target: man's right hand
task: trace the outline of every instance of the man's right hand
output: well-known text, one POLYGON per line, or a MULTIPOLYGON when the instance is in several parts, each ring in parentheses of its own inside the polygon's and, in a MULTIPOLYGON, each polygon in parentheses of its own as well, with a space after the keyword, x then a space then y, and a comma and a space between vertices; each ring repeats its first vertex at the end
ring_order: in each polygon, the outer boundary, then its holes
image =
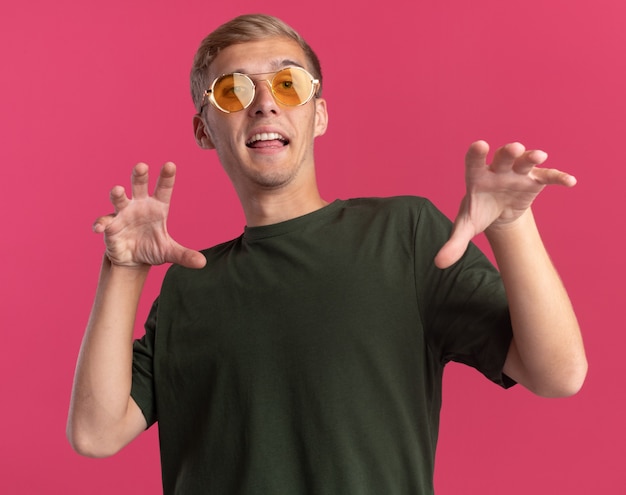
POLYGON ((200 252, 191 250, 182 246, 172 239, 168 233, 166 223, 175 180, 176 170, 174 163, 168 162, 162 168, 153 195, 149 195, 148 187, 149 183, 148 166, 141 162, 134 167, 131 180, 132 198, 127 197, 124 187, 116 186, 111 191, 110 196, 114 209, 114 213, 97 219, 93 226, 94 232, 104 234, 107 256, 113 265, 129 267, 138 267, 144 265, 159 265, 165 263, 174 263, 190 268, 203 268, 207 260, 200 252))

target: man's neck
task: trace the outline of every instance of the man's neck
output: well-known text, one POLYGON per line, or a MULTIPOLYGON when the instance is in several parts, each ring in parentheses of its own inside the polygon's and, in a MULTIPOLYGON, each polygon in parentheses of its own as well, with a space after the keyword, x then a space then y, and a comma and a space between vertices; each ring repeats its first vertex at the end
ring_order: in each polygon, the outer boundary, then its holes
POLYGON ((242 204, 248 227, 262 226, 274 224, 302 216, 322 208, 328 204, 320 195, 316 187, 306 191, 301 190, 279 191, 264 191, 242 198, 242 204))

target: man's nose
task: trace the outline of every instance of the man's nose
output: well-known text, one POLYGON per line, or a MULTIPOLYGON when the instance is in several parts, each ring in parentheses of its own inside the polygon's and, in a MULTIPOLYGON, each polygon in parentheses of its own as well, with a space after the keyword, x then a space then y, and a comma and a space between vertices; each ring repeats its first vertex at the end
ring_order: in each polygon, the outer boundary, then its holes
POLYGON ((260 80, 256 81, 255 96, 253 101, 249 108, 251 114, 266 113, 275 113, 279 112, 279 107, 271 88, 271 82, 268 80, 260 80))

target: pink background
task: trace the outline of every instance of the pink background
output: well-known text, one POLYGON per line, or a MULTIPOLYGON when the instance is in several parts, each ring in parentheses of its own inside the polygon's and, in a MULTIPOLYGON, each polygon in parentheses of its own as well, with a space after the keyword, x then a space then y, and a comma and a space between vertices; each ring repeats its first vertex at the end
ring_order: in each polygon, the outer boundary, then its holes
MULTIPOLYGON (((330 117, 329 132, 316 143, 321 191, 326 199, 371 195, 417 194, 429 197, 452 217, 463 190, 463 155, 469 143, 482 137, 495 146, 513 140, 549 151, 549 165, 571 171, 580 181, 574 190, 547 190, 534 207, 546 242, 578 311, 591 365, 585 388, 575 398, 556 400, 537 399, 519 386, 505 393, 471 370, 452 364, 447 372, 436 472, 437 494, 622 494, 626 483, 626 402, 620 378, 624 372, 624 206, 626 106, 626 4, 620 0, 523 0, 461 0, 376 2, 323 0, 300 2, 240 0, 236 2, 138 0, 78 1, 12 1, 0 6, 1 229, 0 368, 0 494, 128 494, 161 492, 156 428, 151 430, 117 456, 103 460, 83 459, 70 450, 64 431, 74 365, 91 304, 103 248, 101 238, 90 232, 93 219, 109 211, 108 190, 117 183, 127 184, 131 167, 139 160, 157 167, 167 160, 175 161, 180 169, 169 226, 174 236, 189 247, 202 248, 239 235, 244 220, 236 198, 213 153, 199 150, 193 141, 187 73, 198 42, 212 29, 236 14, 261 11, 282 16, 307 38, 322 59, 330 117), (397 97, 397 88, 407 91, 405 99, 397 97)), ((137 327, 139 333, 148 306, 157 293, 164 268, 152 272, 137 327)))

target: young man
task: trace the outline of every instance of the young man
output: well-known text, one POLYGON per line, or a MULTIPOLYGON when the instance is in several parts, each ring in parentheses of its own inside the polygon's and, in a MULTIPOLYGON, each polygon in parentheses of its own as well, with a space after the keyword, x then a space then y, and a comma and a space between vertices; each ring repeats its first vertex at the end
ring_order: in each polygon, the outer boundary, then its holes
POLYGON ((586 361, 577 322, 566 293, 541 242, 529 206, 546 184, 574 185, 576 179, 565 173, 540 167, 547 154, 513 143, 498 149, 490 166, 486 164, 487 143, 474 142, 466 155, 467 192, 453 227, 426 199, 409 197, 326 202, 319 194, 315 177, 313 142, 325 132, 328 118, 325 101, 320 97, 322 78, 317 56, 293 30, 274 17, 241 16, 218 28, 202 42, 192 69, 192 92, 198 113, 194 118, 195 137, 202 148, 215 149, 241 200, 248 226, 240 237, 199 253, 182 247, 170 238, 165 227, 176 168, 170 162, 162 168, 153 197, 148 194, 148 166, 139 163, 133 171, 131 200, 120 186, 110 193, 116 213, 96 220, 94 231, 104 234, 106 249, 96 299, 80 353, 68 423, 68 436, 76 451, 89 456, 111 456, 154 422, 159 422, 164 492, 191 494, 431 494, 444 364, 452 359, 472 366, 503 387, 518 382, 541 396, 568 396, 580 389, 586 373, 586 361), (150 265, 173 262, 146 325, 146 337, 131 343, 137 305, 150 265), (500 268, 500 275, 469 241, 485 230, 500 268))

